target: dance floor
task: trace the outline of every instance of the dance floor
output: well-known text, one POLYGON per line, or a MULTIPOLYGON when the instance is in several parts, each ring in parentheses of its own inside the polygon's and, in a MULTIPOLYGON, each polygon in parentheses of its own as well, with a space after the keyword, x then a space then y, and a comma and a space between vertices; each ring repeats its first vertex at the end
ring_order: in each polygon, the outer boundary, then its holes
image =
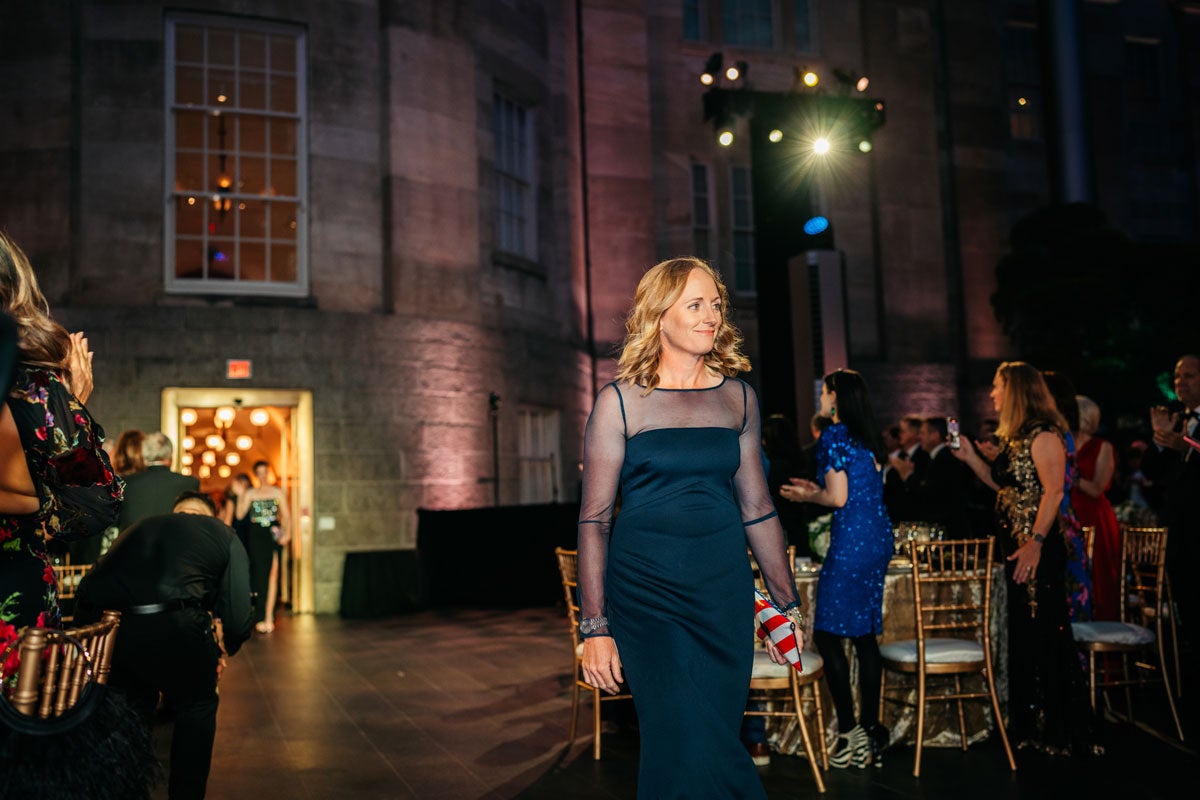
MULTIPOLYGON (((329 616, 280 616, 274 634, 254 636, 232 660, 221 686, 221 704, 208 797, 217 800, 441 798, 550 800, 635 797, 637 733, 612 721, 601 762, 592 760, 589 736, 566 748, 570 709, 570 656, 563 611, 551 607, 513 610, 430 610, 376 621, 349 621, 329 616)), ((972 799, 1055 797, 1173 797, 1200 772, 1200 758, 1192 748, 1127 723, 1106 724, 1107 754, 1101 759, 1052 760, 1026 751, 1018 752, 1018 772, 1009 772, 998 742, 979 744, 965 753, 957 749, 926 749, 920 779, 911 777, 913 747, 902 745, 887 753, 882 767, 829 771, 827 798, 931 798, 967 795, 972 799)), ((771 799, 817 796, 806 760, 777 754, 760 772, 771 799)), ((1200 738, 1195 710, 1200 684, 1191 682, 1184 732, 1200 738)), ((165 761, 169 722, 156 727, 156 748, 165 761)), ((1159 704, 1152 695, 1139 706, 1161 722, 1159 704)), ((155 790, 154 800, 167 798, 164 780, 155 790)))

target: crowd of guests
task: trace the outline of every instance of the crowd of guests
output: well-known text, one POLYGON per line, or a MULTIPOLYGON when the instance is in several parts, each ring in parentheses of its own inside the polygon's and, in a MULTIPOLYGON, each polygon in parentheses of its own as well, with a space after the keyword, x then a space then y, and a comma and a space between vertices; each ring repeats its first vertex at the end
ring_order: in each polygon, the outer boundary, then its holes
POLYGON ((0 675, 0 703, 16 685, 17 651, 23 632, 32 626, 62 628, 65 620, 54 563, 59 557, 92 567, 78 583, 72 614, 74 626, 96 621, 108 609, 121 613, 106 690, 62 719, 5 730, 0 761, 5 797, 148 798, 159 776, 150 733, 163 717, 173 722, 167 793, 171 799, 204 798, 216 726, 219 680, 228 659, 254 631, 272 631, 280 548, 287 543, 290 523, 284 491, 270 483, 267 463, 255 464, 256 484, 247 479, 228 514, 230 523, 245 519, 238 531, 220 519, 217 506, 196 478, 171 471, 175 446, 164 433, 128 430, 111 440, 85 407, 93 392, 92 353, 84 333, 69 333, 51 314, 30 262, 17 244, 0 231, 0 380, 5 388, 5 402, 0 404, 0 675))

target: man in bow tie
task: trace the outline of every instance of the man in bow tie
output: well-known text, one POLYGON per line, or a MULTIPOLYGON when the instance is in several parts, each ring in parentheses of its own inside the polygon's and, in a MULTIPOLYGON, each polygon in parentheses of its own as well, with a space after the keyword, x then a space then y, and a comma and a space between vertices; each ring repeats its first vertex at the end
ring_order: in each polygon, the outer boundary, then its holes
POLYGON ((1200 441, 1200 422, 1196 419, 1200 405, 1200 355, 1186 354, 1179 358, 1174 368, 1174 390, 1184 410, 1172 410, 1165 406, 1152 408, 1150 413, 1154 444, 1147 448, 1142 460, 1142 471, 1146 478, 1159 484, 1164 492, 1159 521, 1168 527, 1167 570, 1179 615, 1181 642, 1184 646, 1198 644, 1197 631, 1200 627, 1199 584, 1194 571, 1200 557, 1200 453, 1185 440, 1200 441))

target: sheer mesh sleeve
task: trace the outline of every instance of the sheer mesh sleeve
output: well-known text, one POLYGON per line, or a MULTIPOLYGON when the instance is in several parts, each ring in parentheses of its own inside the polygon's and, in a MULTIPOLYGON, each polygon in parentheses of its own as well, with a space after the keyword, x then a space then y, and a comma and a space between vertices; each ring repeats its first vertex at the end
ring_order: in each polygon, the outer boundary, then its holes
POLYGON ((123 497, 124 483, 115 473, 102 446, 104 430, 94 421, 85 407, 70 393, 57 376, 47 371, 30 369, 18 371, 10 403, 26 454, 27 463, 41 503, 38 514, 44 520, 47 536, 65 541, 73 541, 100 534, 115 523, 123 497))
MULTIPOLYGON (((578 579, 581 613, 584 619, 605 616, 606 602, 604 582, 611 528, 625 451, 626 436, 624 410, 620 394, 615 384, 609 383, 600 392, 585 428, 582 496, 578 530, 578 579)), ((588 635, 609 635, 608 626, 601 626, 588 635)))
POLYGON ((786 541, 783 529, 769 492, 764 471, 761 438, 761 424, 757 395, 751 387, 743 383, 745 402, 744 422, 740 435, 740 466, 734 477, 734 487, 745 527, 747 541, 766 583, 772 601, 783 610, 797 604, 794 577, 787 559, 786 541))

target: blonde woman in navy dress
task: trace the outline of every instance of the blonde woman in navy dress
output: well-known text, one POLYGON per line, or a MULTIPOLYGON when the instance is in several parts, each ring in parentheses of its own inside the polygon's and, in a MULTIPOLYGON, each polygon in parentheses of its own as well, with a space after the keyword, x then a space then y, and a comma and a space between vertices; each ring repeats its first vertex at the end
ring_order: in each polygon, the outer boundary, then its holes
MULTIPOLYGON (((748 544, 762 569, 771 597, 797 624, 800 613, 781 528, 763 473, 759 409, 754 389, 734 376, 750 367, 739 349, 741 336, 727 318, 727 292, 715 270, 697 258, 676 258, 657 264, 645 273, 638 285, 615 380, 600 389, 585 432, 582 506, 578 530, 584 678, 610 694, 626 679, 635 701, 640 735, 638 798, 766 798, 761 780, 739 735, 752 668, 753 579, 747 553, 748 544)), ((777 649, 767 648, 774 663, 787 663, 777 649)))
POLYGON ((842 368, 824 376, 820 400, 821 414, 833 420, 818 439, 818 482, 795 479, 782 489, 781 496, 796 502, 810 502, 834 508, 829 547, 818 582, 813 639, 825 663, 825 677, 835 704, 839 734, 832 746, 828 762, 836 768, 863 767, 878 759, 890 736, 879 722, 879 700, 882 664, 877 637, 882 633, 882 607, 885 573, 894 548, 893 526, 884 507, 882 469, 887 452, 872 410, 865 382, 858 372, 842 368), (843 644, 848 639, 854 646, 859 668, 860 708, 856 721, 850 678, 850 667, 843 644))

